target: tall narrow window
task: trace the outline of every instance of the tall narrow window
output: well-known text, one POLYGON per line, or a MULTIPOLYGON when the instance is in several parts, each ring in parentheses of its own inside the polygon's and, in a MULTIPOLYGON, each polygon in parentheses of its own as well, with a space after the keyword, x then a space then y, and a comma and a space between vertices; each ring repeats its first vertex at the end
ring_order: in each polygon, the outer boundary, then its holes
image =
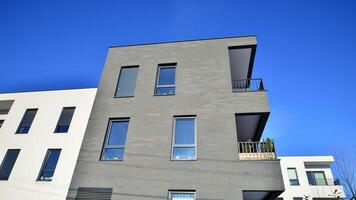
POLYGON ((0 128, 1 128, 4 122, 4 120, 0 120, 0 128))
POLYGON ((53 177, 56 167, 58 161, 60 156, 61 150, 59 149, 49 149, 46 154, 45 158, 42 165, 42 168, 39 175, 37 180, 40 181, 51 181, 53 177))
POLYGON ((123 160, 124 156, 124 152, 126 139, 128 128, 129 123, 129 119, 111 119, 108 126, 104 145, 103 147, 101 159, 104 160, 123 160))
POLYGON ((120 71, 119 79, 117 85, 117 89, 115 95, 115 97, 131 97, 135 96, 136 81, 138 72, 138 66, 134 66, 136 67, 122 67, 120 71))
POLYGON ((193 117, 175 117, 174 120, 173 140, 172 143, 172 152, 171 159, 174 160, 195 160, 196 158, 196 127, 195 123, 196 119, 193 115, 193 117))
POLYGON ((194 200, 196 199, 196 195, 195 191, 169 191, 169 200, 194 200))
POLYGON ((287 171, 288 171, 288 175, 290 183, 291 186, 295 186, 299 185, 299 182, 296 170, 296 168, 288 168, 287 171))
POLYGON ((176 68, 176 64, 171 64, 169 65, 159 65, 158 68, 157 76, 156 81, 155 95, 174 95, 175 93, 175 80, 176 68))
POLYGON ((67 133, 69 129, 70 125, 75 109, 75 107, 64 107, 62 110, 61 114, 56 127, 55 132, 58 133, 67 133))
POLYGON ((9 149, 6 154, 0 167, 0 180, 8 180, 9 177, 13 168, 17 158, 20 151, 20 149, 9 149))
POLYGON ((16 133, 23 134, 25 134, 29 132, 31 125, 33 121, 38 110, 39 109, 27 109, 25 113, 17 130, 16 133))
POLYGON ((327 185, 327 183, 324 172, 322 171, 307 171, 307 176, 309 184, 310 185, 327 185))

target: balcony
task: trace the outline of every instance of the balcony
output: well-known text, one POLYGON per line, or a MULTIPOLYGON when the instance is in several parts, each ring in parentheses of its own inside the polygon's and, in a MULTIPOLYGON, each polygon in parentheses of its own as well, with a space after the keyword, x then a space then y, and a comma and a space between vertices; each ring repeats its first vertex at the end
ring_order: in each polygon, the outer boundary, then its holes
POLYGON ((276 155, 274 142, 269 140, 262 142, 238 142, 239 158, 241 160, 267 160, 276 159, 276 155))
POLYGON ((254 79, 238 79, 232 80, 232 86, 233 92, 252 92, 261 91, 265 91, 262 78, 256 78, 254 79))
POLYGON ((338 186, 342 184, 340 182, 339 179, 335 179, 335 180, 332 178, 316 178, 312 180, 309 180, 309 185, 312 186, 338 186))

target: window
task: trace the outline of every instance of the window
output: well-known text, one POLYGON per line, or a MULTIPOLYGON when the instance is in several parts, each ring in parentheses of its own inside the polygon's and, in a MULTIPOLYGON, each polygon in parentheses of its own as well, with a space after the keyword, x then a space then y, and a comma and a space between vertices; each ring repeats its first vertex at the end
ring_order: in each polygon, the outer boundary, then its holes
POLYGON ((175 78, 176 68, 176 64, 172 64, 168 65, 159 65, 158 67, 158 71, 156 80, 156 84, 155 95, 161 96, 168 95, 174 95, 175 93, 175 78))
POLYGON ((196 199, 196 195, 195 191, 169 191, 169 200, 194 200, 196 199))
POLYGON ((0 120, 0 128, 1 128, 4 122, 4 120, 0 120))
POLYGON ((296 168, 288 168, 287 171, 288 171, 288 175, 291 187, 292 186, 298 186, 299 184, 298 176, 297 175, 296 168))
POLYGON ((301 197, 293 197, 293 200, 303 200, 303 198, 301 197))
POLYGON ((77 191, 76 197, 75 200, 111 200, 112 198, 112 196, 113 188, 108 188, 98 187, 100 188, 94 187, 79 187, 77 191))
POLYGON ((25 113, 17 130, 16 133, 23 134, 25 134, 29 132, 31 125, 38 110, 39 109, 27 109, 25 113))
POLYGON ((117 85, 116 94, 115 92, 115 97, 131 97, 135 96, 136 81, 137 77, 138 70, 138 66, 134 66, 136 67, 122 67, 120 71, 119 78, 117 85))
POLYGON ((8 180, 9 177, 13 168, 17 158, 20 151, 20 149, 9 149, 6 154, 0 167, 0 180, 8 180))
POLYGON ((174 120, 174 126, 172 142, 172 152, 171 159, 174 160, 195 160, 196 158, 196 131, 195 118, 194 116, 192 117, 175 117, 174 120))
POLYGON ((58 162, 61 151, 60 149, 49 149, 46 154, 40 173, 37 180, 40 181, 51 181, 53 177, 57 163, 58 162))
POLYGON ((307 171, 307 176, 309 184, 310 185, 327 185, 327 184, 324 172, 322 171, 307 171))
POLYGON ((124 154, 125 145, 128 128, 129 123, 129 119, 111 119, 109 122, 104 145, 102 153, 101 160, 123 160, 124 154))
POLYGON ((69 129, 70 125, 75 109, 75 107, 64 107, 62 110, 61 114, 56 127, 55 132, 56 133, 67 133, 69 129))

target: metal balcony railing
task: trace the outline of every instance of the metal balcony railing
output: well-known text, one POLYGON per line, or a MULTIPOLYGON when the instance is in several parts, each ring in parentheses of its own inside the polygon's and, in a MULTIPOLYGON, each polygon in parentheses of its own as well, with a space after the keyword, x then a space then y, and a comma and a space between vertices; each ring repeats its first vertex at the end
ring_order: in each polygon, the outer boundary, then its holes
POLYGON ((263 160, 276 159, 275 147, 274 142, 270 141, 266 142, 238 142, 239 155, 239 159, 242 160, 263 160))
POLYGON ((253 79, 246 79, 232 80, 232 84, 233 92, 242 92, 259 91, 264 91, 264 87, 262 78, 257 78, 253 79))

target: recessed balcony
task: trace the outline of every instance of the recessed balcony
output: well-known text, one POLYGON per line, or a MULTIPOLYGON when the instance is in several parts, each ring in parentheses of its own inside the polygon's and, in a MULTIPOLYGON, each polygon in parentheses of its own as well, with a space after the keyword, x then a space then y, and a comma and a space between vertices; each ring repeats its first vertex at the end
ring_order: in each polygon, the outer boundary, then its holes
POLYGON ((267 160, 276 159, 275 145, 273 141, 268 139, 262 142, 238 142, 239 158, 241 160, 267 160))
POLYGON ((261 91, 265 91, 262 78, 255 78, 253 79, 242 79, 232 80, 232 86, 233 92, 252 92, 261 91))

